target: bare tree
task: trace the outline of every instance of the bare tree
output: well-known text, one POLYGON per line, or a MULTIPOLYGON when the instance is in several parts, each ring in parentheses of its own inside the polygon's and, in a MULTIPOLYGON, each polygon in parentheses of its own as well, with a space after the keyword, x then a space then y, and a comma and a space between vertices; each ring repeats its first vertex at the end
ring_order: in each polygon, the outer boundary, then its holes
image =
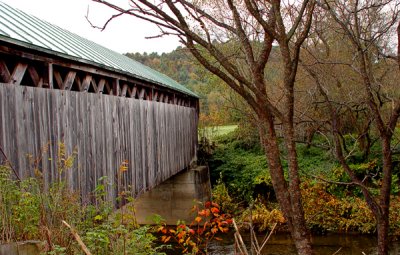
MULTIPOLYGON (((387 0, 341 1, 323 1, 318 3, 326 12, 319 16, 321 27, 316 25, 313 29, 314 43, 305 46, 310 59, 304 61, 302 65, 315 84, 322 98, 322 103, 326 105, 335 145, 335 154, 346 173, 350 176, 352 183, 360 188, 377 222, 378 246, 378 254, 383 255, 388 254, 389 213, 393 166, 392 161, 392 140, 400 112, 400 96, 397 84, 393 82, 393 78, 399 75, 393 70, 400 70, 400 48, 394 49, 395 40, 400 38, 400 10, 398 1, 387 0), (362 139, 364 134, 369 131, 372 124, 377 131, 382 149, 382 173, 378 196, 374 196, 366 183, 368 175, 362 179, 350 168, 349 163, 344 151, 345 147, 340 128, 340 124, 344 120, 339 110, 344 106, 353 113, 362 108, 366 116, 366 120, 358 139, 362 139), (347 80, 347 88, 342 88, 338 90, 344 93, 345 89, 351 89, 352 93, 345 103, 339 101, 332 93, 343 78, 337 78, 344 76, 347 80), (331 57, 333 47, 347 54, 331 57), (325 69, 329 65, 329 72, 325 69)), ((347 96, 342 94, 342 98, 347 96)))
POLYGON ((108 1, 98 0, 92 0, 119 11, 117 15, 127 14, 152 23, 159 27, 161 34, 157 36, 171 35, 179 37, 180 41, 188 48, 193 56, 208 70, 220 78, 242 97, 255 113, 258 119, 258 128, 263 146, 265 150, 272 181, 278 201, 283 212, 296 247, 299 254, 312 254, 311 242, 304 218, 300 189, 300 179, 294 135, 294 128, 295 82, 298 66, 301 46, 307 38, 312 21, 312 16, 315 6, 315 0, 293 1, 224 0, 211 0, 207 1, 197 0, 161 0, 157 1, 135 0, 130 1, 130 8, 126 9, 108 1), (265 71, 270 58, 273 43, 277 44, 282 62, 279 83, 267 83, 265 71), (275 126, 277 120, 282 124, 284 132, 284 143, 287 154, 288 164, 288 181, 285 177, 275 126), (280 90, 281 98, 270 93, 275 90, 280 90))

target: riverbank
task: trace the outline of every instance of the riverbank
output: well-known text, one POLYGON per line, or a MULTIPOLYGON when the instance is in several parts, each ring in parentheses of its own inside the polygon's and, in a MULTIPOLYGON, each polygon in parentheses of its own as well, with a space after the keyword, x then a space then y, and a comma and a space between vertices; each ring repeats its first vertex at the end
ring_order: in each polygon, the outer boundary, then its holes
MULTIPOLYGON (((213 199, 220 204, 223 210, 231 214, 240 221, 249 221, 249 208, 252 204, 253 223, 262 231, 271 228, 274 223, 283 223, 282 215, 277 204, 263 149, 260 147, 257 133, 249 127, 240 127, 230 133, 216 137, 212 142, 213 147, 207 161, 209 165, 213 186, 213 199)), ((376 223, 373 215, 364 199, 360 188, 355 185, 351 185, 350 179, 333 155, 331 150, 324 144, 323 137, 316 136, 313 141, 314 145, 302 144, 297 144, 298 158, 302 183, 301 188, 305 216, 308 227, 314 233, 330 233, 334 232, 347 233, 354 232, 362 234, 376 234, 376 223)), ((368 158, 364 158, 360 155, 355 146, 350 166, 364 182, 372 194, 377 195, 379 191, 381 166, 379 145, 375 143, 368 158)), ((390 216, 390 236, 400 236, 400 213, 399 178, 400 170, 397 164, 392 178, 390 216)), ((285 153, 283 149, 283 165, 286 173, 287 163, 285 159, 285 153)), ((397 155, 394 160, 399 160, 397 155)))

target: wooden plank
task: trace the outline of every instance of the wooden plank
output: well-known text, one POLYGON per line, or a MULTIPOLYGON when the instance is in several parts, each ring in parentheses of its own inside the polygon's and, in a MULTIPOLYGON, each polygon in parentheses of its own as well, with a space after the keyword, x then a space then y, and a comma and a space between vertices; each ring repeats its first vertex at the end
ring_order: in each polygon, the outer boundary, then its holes
POLYGON ((154 183, 157 184, 161 182, 162 178, 161 155, 161 151, 162 147, 161 140, 161 120, 162 122, 160 115, 160 103, 156 102, 154 102, 154 116, 155 136, 155 171, 156 169, 154 183))
POLYGON ((127 117, 126 115, 127 125, 128 123, 127 131, 129 132, 127 141, 127 145, 130 149, 128 157, 129 165, 129 169, 130 177, 128 181, 129 183, 132 194, 134 197, 138 192, 137 188, 136 177, 136 173, 138 170, 136 156, 137 152, 136 150, 135 143, 137 143, 137 141, 135 141, 135 135, 136 131, 135 128, 137 120, 136 119, 134 113, 135 115, 134 107, 135 109, 135 101, 137 100, 129 100, 128 98, 127 103, 126 111, 127 117))
POLYGON ((47 171, 43 171, 42 174, 45 185, 47 188, 51 177, 50 177, 56 168, 57 148, 57 141, 56 136, 58 128, 57 117, 58 108, 57 107, 57 95, 56 91, 49 90, 46 94, 46 98, 47 116, 48 123, 46 123, 47 127, 47 131, 49 139, 48 144, 49 142, 48 148, 47 159, 48 167, 47 171))
POLYGON ((120 98, 121 103, 120 108, 120 118, 121 128, 120 132, 122 132, 122 138, 123 136, 122 143, 123 147, 121 149, 123 153, 122 160, 128 163, 127 166, 127 171, 122 173, 123 177, 123 183, 125 191, 132 191, 132 163, 131 164, 132 149, 130 145, 130 129, 129 108, 129 104, 131 100, 126 98, 120 98))
POLYGON ((9 70, 5 62, 3 61, 5 60, 0 59, 0 74, 1 82, 8 83, 10 82, 11 75, 9 70))
MULTIPOLYGON (((114 179, 113 173, 112 175, 111 173, 111 169, 113 169, 113 157, 114 153, 113 142, 112 123, 113 121, 112 116, 113 112, 111 100, 110 101, 111 97, 107 96, 104 99, 105 112, 107 121, 105 124, 106 130, 106 152, 106 157, 107 161, 104 174, 111 183, 113 183, 114 179)), ((113 191, 110 186, 109 188, 107 185, 108 198, 112 198, 113 191)))
POLYGON ((43 78, 40 77, 34 66, 30 65, 28 68, 28 73, 29 73, 32 80, 34 84, 34 86, 38 87, 42 87, 43 85, 43 78))
POLYGON ((77 88, 78 86, 78 91, 83 91, 82 84, 80 77, 77 75, 76 74, 74 81, 74 82, 76 85, 77 88))
POLYGON ((16 154, 18 155, 17 160, 15 167, 20 170, 20 177, 25 178, 29 177, 29 173, 22 171, 22 169, 26 169, 28 165, 26 161, 27 153, 26 148, 27 150, 27 143, 25 133, 25 128, 24 130, 25 124, 24 111, 20 106, 23 101, 25 96, 28 92, 26 91, 26 87, 21 86, 17 89, 19 93, 15 93, 15 102, 14 100, 15 106, 14 105, 15 113, 15 126, 14 133, 16 145, 16 154))
POLYGON ((119 96, 120 92, 120 80, 118 79, 113 79, 113 85, 112 89, 113 93, 112 94, 116 96, 119 96))
POLYGON ((141 145, 141 147, 142 171, 140 171, 140 175, 142 184, 142 187, 143 191, 147 190, 147 173, 148 169, 147 154, 148 153, 147 148, 147 127, 146 123, 147 115, 147 111, 148 111, 146 102, 142 100, 140 100, 140 135, 137 141, 140 141, 141 145))
MULTIPOLYGON (((93 79, 91 75, 86 75, 82 82, 81 91, 88 91, 90 86, 93 79)), ((94 87, 95 91, 97 91, 97 87, 96 86, 94 87)))
MULTIPOLYGON (((15 151, 17 156, 14 168, 18 169, 20 178, 30 177, 21 169, 25 169, 27 165, 26 162, 26 154, 24 153, 26 142, 24 138, 24 124, 23 126, 24 119, 24 115, 23 111, 20 106, 23 99, 23 93, 15 93, 14 98, 13 96, 14 101, 14 105, 10 107, 14 108, 14 123, 15 127, 13 131, 14 138, 14 142, 16 146, 15 151)), ((24 90, 24 87, 18 87, 17 90, 24 90)))
MULTIPOLYGON (((6 100, 0 100, 0 148, 2 148, 4 150, 5 141, 4 140, 6 135, 5 132, 6 127, 5 122, 6 119, 5 114, 6 104, 6 100)), ((0 83, 0 99, 3 99, 4 97, 4 85, 1 85, 0 83)), ((4 154, 0 153, 0 164, 5 164, 6 158, 2 155, 4 154)), ((1 72, 1 68, 0 70, 1 72)))
MULTIPOLYGON (((20 150, 22 148, 18 148, 18 136, 16 133, 18 126, 18 118, 17 120, 18 113, 18 103, 16 99, 18 92, 16 94, 14 89, 10 86, 7 86, 7 93, 6 97, 8 98, 8 104, 9 114, 8 123, 9 127, 8 134, 8 142, 9 150, 7 150, 8 154, 7 155, 13 166, 18 172, 19 176, 23 176, 25 175, 22 168, 19 167, 19 163, 18 159, 20 155, 21 157, 20 150)), ((17 87, 19 90, 23 88, 17 87)))
POLYGON ((101 93, 103 92, 106 81, 103 77, 101 80, 100 78, 100 80, 97 87, 96 93, 101 93))
MULTIPOLYGON (((40 129, 44 129, 44 121, 48 121, 44 112, 46 111, 46 107, 44 106, 46 103, 46 96, 39 91, 32 88, 26 88, 30 90, 24 91, 24 99, 21 105, 25 113, 25 121, 26 149, 25 153, 31 156, 33 161, 28 164, 27 168, 37 168, 41 173, 42 177, 44 172, 48 170, 45 164, 48 159, 45 148, 41 148, 47 144, 47 138, 44 133, 48 133, 40 129)), ((35 176, 35 173, 31 173, 30 176, 35 176)))
POLYGON ((10 83, 14 84, 15 85, 20 85, 26 71, 28 66, 26 63, 17 63, 17 64, 14 69, 13 73, 11 75, 10 79, 10 83))
POLYGON ((88 177, 88 173, 90 170, 94 171, 96 170, 92 168, 88 159, 88 151, 90 147, 90 142, 91 142, 88 138, 88 124, 89 120, 88 105, 88 94, 84 93, 79 93, 79 96, 75 102, 76 114, 76 123, 78 132, 76 133, 77 137, 76 144, 77 142, 77 152, 76 159, 77 163, 75 186, 80 192, 82 196, 82 200, 84 203, 93 202, 89 196, 93 185, 88 177))
POLYGON ((98 88, 95 77, 92 77, 89 87, 86 91, 88 91, 90 88, 90 84, 93 88, 93 90, 96 94, 98 92, 98 88))
POLYGON ((123 161, 123 153, 122 149, 123 145, 122 146, 123 140, 123 133, 124 133, 121 129, 120 115, 121 115, 121 98, 117 97, 111 97, 114 106, 113 117, 113 137, 114 151, 113 162, 114 160, 113 166, 116 167, 110 170, 115 173, 114 175, 115 181, 112 183, 115 183, 115 188, 114 186, 116 197, 122 191, 123 187, 122 174, 119 170, 121 165, 123 161))
POLYGON ((54 78, 53 69, 53 65, 52 63, 48 63, 47 65, 48 73, 47 72, 48 78, 48 85, 50 89, 54 88, 54 83, 53 76, 54 78))
MULTIPOLYGON (((8 159, 8 160, 12 160, 9 158, 10 152, 10 151, 12 147, 9 140, 10 136, 10 134, 9 136, 10 130, 10 107, 8 93, 8 87, 11 85, 7 85, 1 84, 1 87, 2 93, 0 93, 1 98, 0 102, 1 108, 1 113, 0 115, 2 119, 0 120, 2 124, 1 123, 2 130, 1 128, 0 133, 2 136, 0 145, 5 153, 8 159)), ((13 164, 13 160, 9 163, 13 164)))
POLYGON ((167 121, 166 110, 167 104, 161 103, 162 109, 161 115, 162 121, 161 130, 162 128, 162 138, 161 136, 162 144, 162 156, 161 154, 162 162, 162 170, 163 176, 162 181, 166 180, 168 177, 168 171, 167 173, 168 165, 168 159, 167 148, 168 142, 167 138, 168 136, 167 125, 167 121))
POLYGON ((74 71, 70 71, 68 72, 63 84, 63 89, 65 90, 69 90, 71 89, 74 82, 76 76, 76 72, 74 71))
MULTIPOLYGON (((80 113, 82 121, 83 128, 80 134, 85 141, 84 147, 81 153, 84 161, 82 168, 82 173, 83 183, 85 186, 81 188, 88 194, 89 194, 95 190, 96 184, 99 178, 99 172, 100 170, 97 166, 96 153, 97 153, 95 145, 97 142, 94 134, 97 127, 95 123, 96 113, 97 109, 95 109, 96 106, 94 102, 98 101, 91 94, 85 93, 84 98, 80 103, 81 104, 79 108, 84 110, 80 113)), ((92 201, 88 197, 87 200, 92 201)))
POLYGON ((144 99, 146 92, 145 88, 142 88, 140 91, 139 95, 139 99, 144 99))
MULTIPOLYGON (((98 182, 101 177, 106 176, 106 172, 105 153, 106 153, 104 131, 104 112, 102 96, 99 94, 87 94, 88 102, 90 99, 90 110, 88 113, 90 117, 90 125, 91 127, 89 136, 92 137, 92 141, 89 141, 90 147, 88 150, 87 154, 90 153, 89 150, 93 150, 91 153, 91 157, 96 166, 94 169, 91 165, 92 170, 85 170, 91 172, 92 178, 90 184, 88 188, 90 193, 94 191, 98 182)), ((84 136, 87 137, 89 133, 85 133, 84 136)))
POLYGON ((41 138, 42 146, 43 150, 42 163, 42 174, 50 172, 54 161, 50 160, 51 156, 51 144, 55 142, 52 141, 53 137, 52 136, 51 127, 55 124, 51 122, 51 114, 54 110, 50 106, 50 102, 52 95, 50 92, 42 93, 41 90, 32 89, 39 94, 41 94, 41 98, 39 99, 42 103, 41 107, 43 108, 42 114, 41 129, 41 133, 43 138, 41 138))
POLYGON ((153 115, 152 104, 149 104, 151 103, 147 100, 143 102, 145 103, 147 109, 147 113, 144 122, 145 120, 146 126, 146 147, 147 153, 146 153, 148 165, 148 168, 146 172, 147 174, 147 187, 151 188, 153 184, 154 174, 154 159, 153 155, 154 153, 153 140, 154 136, 153 132, 154 128, 152 120, 153 120, 152 115, 153 115))
MULTIPOLYGON (((79 154, 78 140, 82 131, 78 127, 78 118, 77 113, 79 110, 79 106, 78 102, 81 100, 81 95, 85 97, 88 94, 84 93, 71 92, 73 93, 69 93, 71 98, 68 111, 69 124, 69 137, 68 141, 69 145, 68 151, 69 155, 68 156, 72 155, 76 158, 77 154, 79 154)), ((72 168, 67 170, 66 176, 67 178, 67 182, 70 188, 74 190, 79 190, 79 184, 78 186, 79 181, 77 171, 78 167, 78 163, 75 158, 72 168)))
POLYGON ((59 87, 62 91, 64 88, 64 83, 60 73, 57 71, 55 70, 53 71, 54 77, 58 86, 58 89, 59 87))
POLYGON ((138 89, 136 85, 135 84, 131 91, 130 97, 133 98, 135 98, 138 92, 138 89))
POLYGON ((120 96, 122 97, 126 97, 128 89, 128 86, 125 82, 122 86, 122 88, 120 96))
POLYGON ((143 175, 144 163, 145 163, 142 159, 143 155, 141 139, 143 137, 141 136, 142 132, 141 121, 140 100, 133 100, 133 104, 134 104, 133 108, 134 112, 132 116, 134 125, 134 129, 135 133, 133 139, 132 137, 133 142, 135 159, 135 180, 136 184, 135 189, 137 193, 135 194, 139 194, 143 192, 143 188, 144 186, 142 181, 143 179, 143 175))
POLYGON ((86 150, 85 156, 87 161, 85 172, 87 177, 87 186, 86 188, 87 192, 92 192, 95 190, 96 184, 102 176, 101 169, 99 166, 98 158, 96 154, 101 152, 97 150, 97 143, 101 143, 102 140, 97 141, 96 136, 96 129, 101 128, 101 126, 96 126, 96 119, 100 118, 101 113, 98 101, 99 97, 90 93, 85 95, 86 100, 85 104, 87 109, 85 118, 87 119, 86 123, 85 132, 83 135, 83 139, 87 139, 86 150))

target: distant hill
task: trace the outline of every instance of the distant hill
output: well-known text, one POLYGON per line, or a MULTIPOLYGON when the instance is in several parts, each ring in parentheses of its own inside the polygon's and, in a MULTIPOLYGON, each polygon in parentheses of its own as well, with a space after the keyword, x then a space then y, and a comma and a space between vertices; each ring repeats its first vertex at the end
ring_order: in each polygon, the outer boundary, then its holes
POLYGON ((156 70, 172 78, 177 81, 183 85, 196 91, 196 86, 207 81, 204 78, 204 74, 205 70, 196 63, 193 58, 185 48, 179 47, 173 51, 169 53, 162 53, 160 56, 157 52, 149 53, 137 53, 126 53, 125 55, 156 70))

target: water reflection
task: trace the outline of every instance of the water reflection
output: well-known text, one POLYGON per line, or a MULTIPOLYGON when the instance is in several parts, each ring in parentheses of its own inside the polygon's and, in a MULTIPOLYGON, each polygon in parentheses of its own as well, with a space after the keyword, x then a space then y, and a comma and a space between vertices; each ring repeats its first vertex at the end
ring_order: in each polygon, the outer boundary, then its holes
MULTIPOLYGON (((364 235, 338 234, 330 234, 322 236, 313 236, 313 243, 316 254, 321 255, 331 255, 337 252, 336 255, 362 255, 363 253, 367 255, 373 255, 377 254, 376 239, 374 236, 364 235)), ((296 255, 295 249, 288 234, 275 234, 270 240, 264 249, 262 255, 296 255)), ((214 241, 210 244, 209 255, 234 255, 235 251, 233 235, 229 235, 220 242, 214 241)), ((400 241, 395 241, 390 243, 390 255, 396 255, 400 254, 400 241)), ((242 235, 249 248, 250 239, 249 235, 242 235)), ((263 236, 260 236, 258 241, 262 241, 263 236)))

